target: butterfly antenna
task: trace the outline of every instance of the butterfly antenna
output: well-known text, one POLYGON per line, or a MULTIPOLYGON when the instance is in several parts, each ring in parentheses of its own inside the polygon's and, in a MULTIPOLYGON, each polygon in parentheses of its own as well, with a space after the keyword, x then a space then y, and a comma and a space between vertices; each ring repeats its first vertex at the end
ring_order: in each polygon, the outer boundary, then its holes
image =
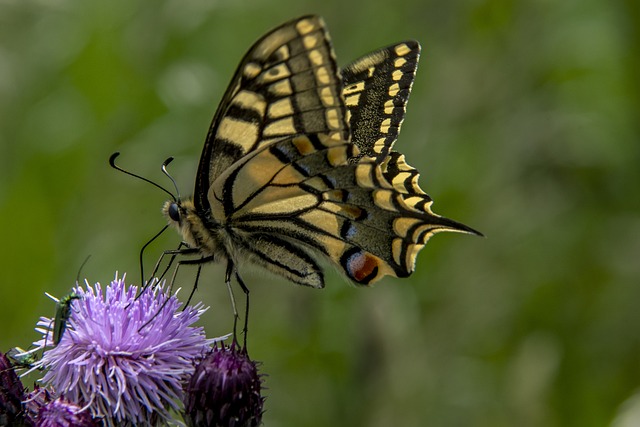
POLYGON ((163 173, 170 179, 173 184, 176 191, 178 201, 179 199, 180 201, 180 193, 176 182, 172 176, 168 173, 167 168, 167 167, 174 159, 173 157, 169 157, 169 158, 164 161, 166 162, 163 162, 162 169, 163 173))
MULTIPOLYGON (((118 152, 114 152, 109 159, 109 163, 111 167, 119 171, 128 175, 139 179, 151 184, 156 187, 168 194, 174 201, 178 200, 174 195, 165 188, 154 182, 150 180, 139 175, 133 173, 129 171, 125 170, 117 165, 116 166, 115 159, 121 154, 118 152)), ((163 163, 163 171, 165 165, 163 163)))

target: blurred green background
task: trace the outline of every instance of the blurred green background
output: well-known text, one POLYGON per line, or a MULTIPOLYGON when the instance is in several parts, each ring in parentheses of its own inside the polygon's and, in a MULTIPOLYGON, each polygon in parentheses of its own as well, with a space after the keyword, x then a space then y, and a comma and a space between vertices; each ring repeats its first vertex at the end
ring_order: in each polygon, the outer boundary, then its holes
MULTIPOLYGON (((272 27, 301 14, 316 13, 325 16, 341 66, 376 48, 408 38, 420 40, 424 50, 398 147, 422 173, 421 184, 435 200, 434 210, 484 231, 486 239, 460 235, 437 235, 420 254, 416 273, 408 280, 386 279, 372 289, 357 289, 329 270, 326 289, 319 292, 245 270, 244 276, 253 293, 249 343, 251 356, 263 362, 267 400, 264 426, 638 426, 640 422, 640 8, 638 1, 567 0, 353 1, 122 0, 106 2, 70 0, 0 0, 0 205, 1 243, 0 350, 27 345, 38 336, 32 330, 39 315, 53 315, 54 305, 43 292, 59 296, 69 292, 84 258, 93 255, 81 274, 91 282, 109 282, 116 270, 139 282, 138 249, 165 223, 159 212, 165 197, 161 191, 109 169, 107 159, 114 150, 123 152, 119 164, 169 186, 159 169, 165 157, 177 157, 170 169, 185 195, 192 190, 197 162, 210 119, 238 62, 252 42, 272 27)), ((202 320, 210 337, 231 331, 231 317, 221 266, 208 266, 196 297, 212 307, 202 320)), ((150 264, 163 249, 175 248, 180 237, 169 232, 147 253, 150 264)), ((189 290, 194 272, 185 269, 179 281, 189 290)))

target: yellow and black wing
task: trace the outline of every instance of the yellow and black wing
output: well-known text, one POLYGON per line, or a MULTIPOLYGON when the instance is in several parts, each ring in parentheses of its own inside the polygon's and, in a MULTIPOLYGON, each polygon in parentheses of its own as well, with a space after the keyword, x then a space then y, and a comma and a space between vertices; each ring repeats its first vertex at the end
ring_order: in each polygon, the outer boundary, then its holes
POLYGON ((430 208, 432 200, 419 186, 419 174, 417 170, 406 163, 404 155, 392 150, 397 139, 405 116, 407 104, 416 74, 421 48, 417 41, 407 40, 372 52, 354 61, 342 70, 343 86, 343 95, 347 109, 347 119, 350 125, 352 142, 359 147, 361 154, 351 161, 356 161, 365 156, 372 158, 381 166, 382 172, 387 181, 393 185, 396 191, 406 194, 405 200, 416 208, 431 213, 430 208))
POLYGON ((351 141, 359 147, 362 156, 372 157, 379 163, 384 163, 398 137, 415 77, 420 53, 420 44, 416 41, 405 41, 373 52, 349 64, 342 70, 343 88, 342 92, 347 110, 347 117, 351 130, 351 141))
POLYGON ((315 16, 305 16, 286 23, 268 33, 253 45, 242 60, 224 96, 212 121, 205 143, 198 168, 194 199, 195 207, 202 213, 210 208, 207 196, 210 186, 220 174, 245 155, 276 140, 302 133, 321 132, 338 139, 348 140, 349 135, 345 120, 345 107, 340 95, 341 83, 336 66, 335 56, 322 18, 315 16))
POLYGON ((349 160, 360 153, 355 144, 330 138, 323 134, 306 134, 278 141, 248 155, 230 168, 214 184, 212 190, 212 205, 214 216, 227 213, 226 225, 232 230, 234 244, 254 262, 296 283, 317 287, 324 285, 321 271, 312 254, 321 252, 357 284, 371 284, 386 275, 405 277, 414 272, 416 256, 432 234, 441 231, 474 231, 454 221, 432 214, 428 205, 418 203, 396 189, 386 180, 379 165, 370 157, 363 157, 356 163, 349 160))
POLYGON ((417 41, 407 40, 375 51, 349 64, 342 70, 343 84, 343 95, 347 109, 347 117, 351 130, 351 141, 358 146, 361 151, 360 157, 365 156, 371 157, 381 165, 385 178, 400 192, 408 193, 422 198, 422 204, 431 203, 430 199, 418 185, 419 174, 417 170, 406 163, 404 155, 392 149, 397 140, 405 114, 408 101, 416 74, 421 48, 417 41))

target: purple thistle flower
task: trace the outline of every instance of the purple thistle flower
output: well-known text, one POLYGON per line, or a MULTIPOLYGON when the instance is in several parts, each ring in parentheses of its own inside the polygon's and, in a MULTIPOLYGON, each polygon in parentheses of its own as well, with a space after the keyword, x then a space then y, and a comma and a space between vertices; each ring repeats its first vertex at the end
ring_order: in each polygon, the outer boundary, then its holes
POLYGON ((36 427, 98 427, 98 422, 92 418, 89 412, 70 402, 62 398, 58 398, 41 407, 38 413, 36 427))
POLYGON ((40 386, 36 384, 33 391, 29 392, 25 401, 26 410, 31 419, 36 419, 41 409, 52 401, 57 397, 54 391, 40 386))
POLYGON ((249 359, 246 349, 239 349, 234 340, 230 347, 215 347, 209 355, 199 363, 187 387, 185 397, 185 420, 189 426, 220 427, 255 427, 260 425, 262 417, 264 399, 261 395, 261 380, 257 368, 257 363, 249 359))
MULTIPOLYGON (((120 279, 116 279, 108 286, 104 296, 99 283, 92 287, 87 284, 85 289, 79 286, 73 290, 79 298, 72 300, 66 330, 57 346, 46 350, 37 366, 49 369, 41 381, 51 385, 59 395, 89 411, 94 418, 102 418, 106 425, 125 425, 152 426, 165 423, 170 419, 170 409, 179 411, 183 393, 183 385, 193 373, 196 362, 209 352, 211 344, 223 338, 207 339, 202 328, 191 326, 205 310, 202 303, 179 310, 181 304, 175 295, 169 297, 161 286, 151 286, 137 298, 137 286, 125 287, 124 278, 120 279)), ((40 348, 52 345, 52 333, 55 328, 50 319, 40 318, 38 331, 44 335, 35 345, 40 348)))

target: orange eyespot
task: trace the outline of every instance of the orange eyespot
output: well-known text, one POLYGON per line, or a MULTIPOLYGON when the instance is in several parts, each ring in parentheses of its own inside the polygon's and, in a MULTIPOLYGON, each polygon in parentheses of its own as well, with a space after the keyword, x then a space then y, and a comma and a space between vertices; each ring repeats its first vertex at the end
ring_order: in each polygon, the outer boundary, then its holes
POLYGON ((342 265, 349 277, 360 284, 367 284, 374 280, 377 277, 379 269, 377 258, 370 254, 356 248, 352 248, 352 249, 344 253, 341 260, 342 265))

